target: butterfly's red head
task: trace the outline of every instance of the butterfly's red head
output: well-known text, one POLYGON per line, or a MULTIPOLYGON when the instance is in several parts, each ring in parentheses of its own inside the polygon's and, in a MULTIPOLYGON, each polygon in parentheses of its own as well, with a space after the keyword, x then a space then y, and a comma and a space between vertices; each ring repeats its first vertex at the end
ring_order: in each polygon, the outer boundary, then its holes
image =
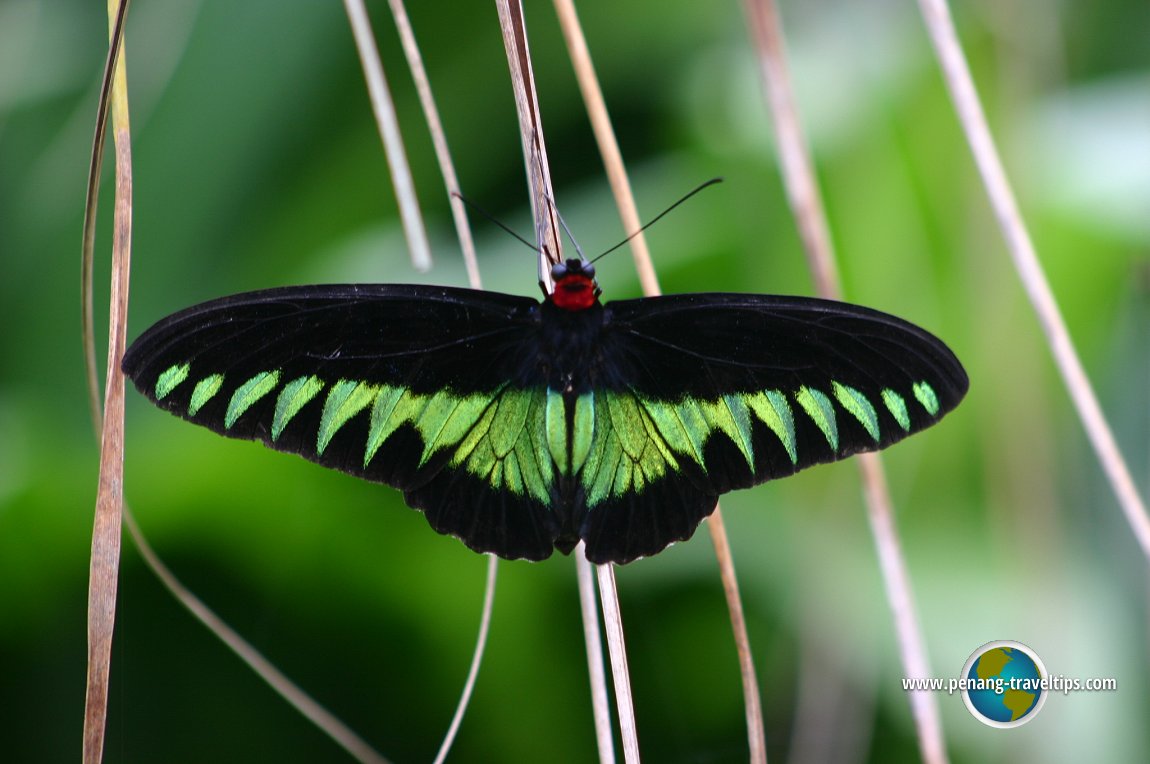
POLYGON ((600 290, 594 279, 595 271, 593 264, 577 259, 570 259, 563 263, 557 263, 552 266, 551 274, 554 282, 554 291, 549 298, 554 305, 565 310, 576 311, 588 309, 596 303, 600 290))

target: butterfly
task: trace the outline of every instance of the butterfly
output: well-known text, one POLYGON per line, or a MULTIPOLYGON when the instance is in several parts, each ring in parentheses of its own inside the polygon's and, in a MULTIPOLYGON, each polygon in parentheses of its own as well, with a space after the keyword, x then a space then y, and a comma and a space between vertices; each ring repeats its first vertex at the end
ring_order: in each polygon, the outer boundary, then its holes
POLYGON ((882 449, 936 422, 959 403, 968 388, 968 377, 954 354, 939 339, 907 321, 864 307, 816 298, 726 293, 685 294, 602 302, 592 263, 574 258, 551 266, 555 289, 542 300, 472 289, 419 285, 318 285, 270 289, 225 297, 188 308, 154 324, 126 352, 121 367, 142 393, 163 409, 226 436, 251 440, 399 490, 439 533, 456 536, 472 549, 511 559, 543 560, 557 548, 566 555, 582 540, 591 563, 627 563, 689 538, 723 494, 861 452, 882 449))

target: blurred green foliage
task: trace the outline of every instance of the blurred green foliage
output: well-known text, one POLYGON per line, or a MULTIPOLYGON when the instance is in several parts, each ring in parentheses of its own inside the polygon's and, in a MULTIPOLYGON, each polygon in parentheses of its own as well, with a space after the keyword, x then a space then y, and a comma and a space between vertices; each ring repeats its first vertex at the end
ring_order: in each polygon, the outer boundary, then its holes
MULTIPOLYGON (((952 677, 979 644, 1017 638, 1034 648, 1054 674, 1117 677, 1118 692, 1053 697, 1035 721, 1012 732, 983 728, 954 695, 938 697, 954 762, 1142 760, 1149 758, 1146 567, 1086 442, 1007 257, 912 4, 783 2, 796 89, 815 154, 849 298, 918 321, 947 340, 969 367, 969 400, 941 426, 890 451, 886 463, 935 675, 952 677)), ((437 256, 435 272, 416 275, 407 264, 387 173, 346 21, 337 3, 137 2, 127 30, 135 170, 131 336, 174 309, 235 291, 314 281, 464 281, 444 194, 421 115, 384 4, 374 4, 375 24, 437 256)), ((284 670, 394 761, 430 761, 448 724, 471 656, 486 562, 452 539, 438 536, 390 490, 186 426, 129 395, 125 492, 150 540, 179 576, 284 670)), ((70 761, 78 757, 84 688, 86 572, 98 456, 86 406, 79 332, 78 262, 84 184, 106 28, 101 4, 10 0, 0 8, 0 710, 5 761, 70 761)), ((1135 0, 1014 4, 982 0, 956 5, 965 47, 1055 292, 1145 496, 1149 492, 1150 266, 1150 61, 1144 39, 1150 10, 1135 0)), ((761 88, 738 4, 639 1, 579 8, 645 218, 708 176, 727 179, 649 232, 664 290, 811 291, 777 171, 761 88)), ((853 466, 837 464, 724 500, 758 665, 772 761, 917 761, 917 751, 887 607, 853 466)), ((125 542, 106 761, 337 761, 344 754, 291 710, 168 596, 125 542)), ((709 541, 706 533, 619 572, 642 746, 648 761, 745 761, 746 744, 736 660, 709 541)), ((572 562, 502 564, 489 650, 453 761, 590 761, 596 755, 572 562)), ((410 4, 465 194, 519 230, 531 230, 515 116, 494 8, 482 3, 410 4)), ((527 13, 558 202, 589 253, 623 238, 550 5, 528 2, 527 13)), ((501 231, 475 222, 487 288, 534 294, 534 259, 501 231)), ((111 184, 103 189, 97 276, 97 325, 106 321, 111 184)), ((603 260, 599 277, 609 299, 639 292, 626 255, 603 260)))

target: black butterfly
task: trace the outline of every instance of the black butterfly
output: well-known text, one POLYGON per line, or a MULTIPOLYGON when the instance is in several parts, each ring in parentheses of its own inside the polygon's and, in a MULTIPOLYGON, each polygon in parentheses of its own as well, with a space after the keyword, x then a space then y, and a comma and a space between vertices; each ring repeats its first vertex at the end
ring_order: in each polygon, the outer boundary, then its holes
POLYGON ((122 367, 143 394, 172 413, 231 437, 251 439, 348 473, 397 487, 438 532, 457 536, 470 548, 508 558, 545 559, 555 547, 567 554, 582 538, 589 561, 625 563, 690 537, 722 493, 788 475, 811 465, 882 448, 932 424, 959 403, 969 382, 954 354, 937 338, 908 322, 867 308, 813 298, 734 294, 686 294, 600 303, 592 265, 576 259, 553 266, 555 292, 543 300, 468 289, 415 285, 332 285, 279 288, 226 297, 186 309, 153 325, 127 351, 122 367))

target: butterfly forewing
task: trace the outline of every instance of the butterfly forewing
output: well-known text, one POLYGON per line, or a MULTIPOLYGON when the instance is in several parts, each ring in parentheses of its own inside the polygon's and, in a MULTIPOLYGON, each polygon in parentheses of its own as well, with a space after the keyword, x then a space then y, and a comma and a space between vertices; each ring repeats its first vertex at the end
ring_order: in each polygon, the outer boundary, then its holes
POLYGON ((598 561, 647 555, 690 534, 698 520, 710 512, 719 494, 788 475, 811 465, 885 447, 937 421, 960 401, 969 383, 960 363, 943 343, 925 331, 898 318, 858 306, 809 298, 730 294, 690 294, 607 303, 603 345, 605 389, 595 392, 596 426, 607 445, 590 455, 583 474, 589 510, 584 529, 589 558, 598 561), (691 519, 689 531, 667 518, 672 512, 691 519))
POLYGON ((275 289, 229 297, 199 305, 166 318, 143 334, 127 352, 122 367, 141 391, 165 410, 230 437, 259 440, 271 448, 298 454, 326 466, 403 489, 412 505, 426 510, 435 529, 462 537, 472 548, 536 560, 548 556, 553 547, 548 491, 537 465, 529 481, 504 479, 502 462, 518 462, 516 453, 494 455, 488 444, 530 438, 521 431, 533 423, 515 418, 524 390, 542 390, 535 374, 534 330, 539 303, 527 298, 469 290, 407 285, 332 285, 275 289))

